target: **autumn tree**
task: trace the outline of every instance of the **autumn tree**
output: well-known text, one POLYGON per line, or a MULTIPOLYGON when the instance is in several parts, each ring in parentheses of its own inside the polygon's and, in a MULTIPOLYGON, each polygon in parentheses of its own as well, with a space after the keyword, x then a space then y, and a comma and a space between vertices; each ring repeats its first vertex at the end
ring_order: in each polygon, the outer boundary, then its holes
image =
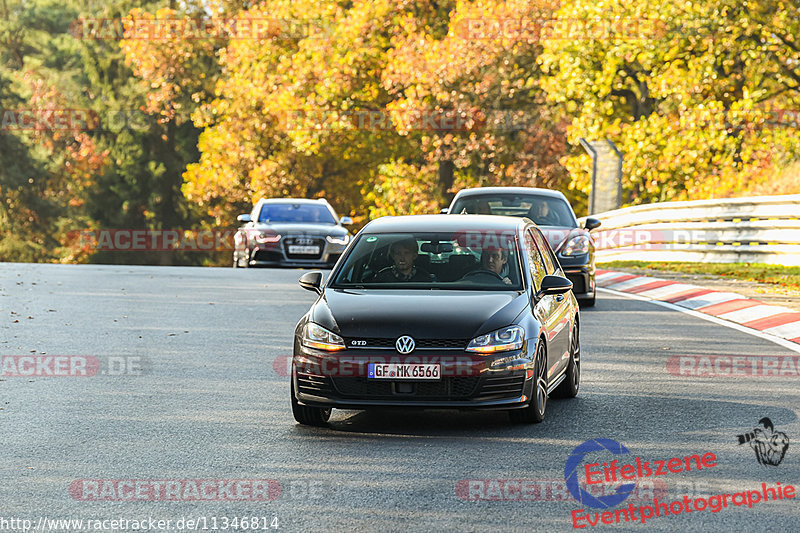
POLYGON ((800 145, 795 129, 780 121, 784 110, 797 109, 800 68, 798 44, 798 6, 768 0, 758 0, 744 4, 731 0, 704 0, 690 4, 665 0, 633 3, 618 1, 603 4, 569 1, 563 3, 557 14, 584 31, 583 37, 549 39, 540 63, 548 76, 543 80, 551 99, 573 116, 568 137, 575 150, 564 160, 576 188, 588 193, 590 160, 577 149, 578 138, 611 138, 624 154, 624 201, 634 203, 700 198, 737 194, 769 175, 764 168, 796 159, 800 145))

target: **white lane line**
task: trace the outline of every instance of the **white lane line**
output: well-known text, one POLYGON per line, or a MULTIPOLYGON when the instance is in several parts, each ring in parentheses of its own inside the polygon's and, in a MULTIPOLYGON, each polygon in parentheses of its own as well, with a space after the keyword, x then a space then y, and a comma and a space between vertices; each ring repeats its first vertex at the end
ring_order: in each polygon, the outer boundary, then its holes
POLYGON ((718 315, 719 318, 739 323, 743 323, 768 317, 782 313, 789 313, 793 312, 792 310, 782 307, 763 304, 762 305, 758 305, 718 315))
POLYGON ((775 343, 796 353, 800 353, 800 345, 782 338, 749 328, 719 318, 711 315, 707 315, 698 311, 681 307, 670 303, 657 300, 652 300, 637 294, 626 293, 598 287, 597 290, 620 296, 647 302, 699 318, 726 327, 775 343))
POLYGON ((743 296, 738 294, 727 292, 713 292, 704 295, 677 302, 677 305, 692 309, 696 309, 728 301, 740 299, 747 299, 743 296))

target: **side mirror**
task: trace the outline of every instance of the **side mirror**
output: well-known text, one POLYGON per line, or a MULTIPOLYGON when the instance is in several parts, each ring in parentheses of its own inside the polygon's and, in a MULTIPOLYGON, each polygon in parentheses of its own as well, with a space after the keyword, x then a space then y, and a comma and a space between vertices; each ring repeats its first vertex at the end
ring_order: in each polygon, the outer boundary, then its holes
POLYGON ((316 292, 317 294, 321 294, 322 273, 318 271, 312 271, 304 274, 299 278, 299 285, 305 289, 316 292))
POLYGON ((448 214, 449 212, 449 207, 445 207, 447 208, 443 208, 440 210, 440 214, 448 214))
POLYGON ((556 275, 546 275, 542 280, 540 289, 536 295, 537 299, 547 295, 556 295, 565 293, 571 290, 573 286, 572 282, 568 279, 564 277, 556 275))
POLYGON ((346 217, 341 217, 339 223, 344 226, 353 224, 353 221, 351 217, 348 217, 344 216, 346 217))
POLYGON ((248 214, 242 214, 237 217, 237 221, 244 223, 252 222, 251 221, 251 216, 248 214))
POLYGON ((584 227, 588 230, 592 230, 597 228, 601 226, 602 222, 598 219, 593 217, 586 217, 584 227))

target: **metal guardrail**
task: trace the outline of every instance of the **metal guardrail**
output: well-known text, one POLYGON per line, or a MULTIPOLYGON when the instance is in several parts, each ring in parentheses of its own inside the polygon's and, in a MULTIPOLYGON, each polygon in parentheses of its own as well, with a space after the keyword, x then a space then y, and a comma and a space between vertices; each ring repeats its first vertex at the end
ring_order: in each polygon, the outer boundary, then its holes
POLYGON ((597 247, 597 262, 620 260, 714 262, 718 263, 743 262, 800 266, 800 194, 660 203, 635 206, 593 215, 604 223, 592 233, 597 247))

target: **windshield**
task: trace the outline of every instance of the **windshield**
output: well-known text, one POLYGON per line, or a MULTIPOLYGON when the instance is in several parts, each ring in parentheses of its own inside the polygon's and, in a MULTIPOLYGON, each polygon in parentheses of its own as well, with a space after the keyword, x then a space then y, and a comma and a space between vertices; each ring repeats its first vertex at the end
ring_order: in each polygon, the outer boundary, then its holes
POLYGON ((485 214, 507 216, 528 217, 539 226, 547 226, 578 227, 573 211, 567 202, 562 198, 530 194, 488 194, 486 195, 470 195, 458 199, 450 212, 454 214, 485 214))
POLYGON ((262 206, 257 222, 284 222, 307 223, 333 224, 337 223, 334 217, 326 206, 322 205, 294 203, 267 203, 262 206))
POLYGON ((513 230, 502 232, 473 230, 469 231, 442 233, 389 233, 360 235, 331 284, 332 288, 380 288, 397 289, 404 288, 479 290, 522 290, 522 283, 519 269, 517 241, 513 230))

